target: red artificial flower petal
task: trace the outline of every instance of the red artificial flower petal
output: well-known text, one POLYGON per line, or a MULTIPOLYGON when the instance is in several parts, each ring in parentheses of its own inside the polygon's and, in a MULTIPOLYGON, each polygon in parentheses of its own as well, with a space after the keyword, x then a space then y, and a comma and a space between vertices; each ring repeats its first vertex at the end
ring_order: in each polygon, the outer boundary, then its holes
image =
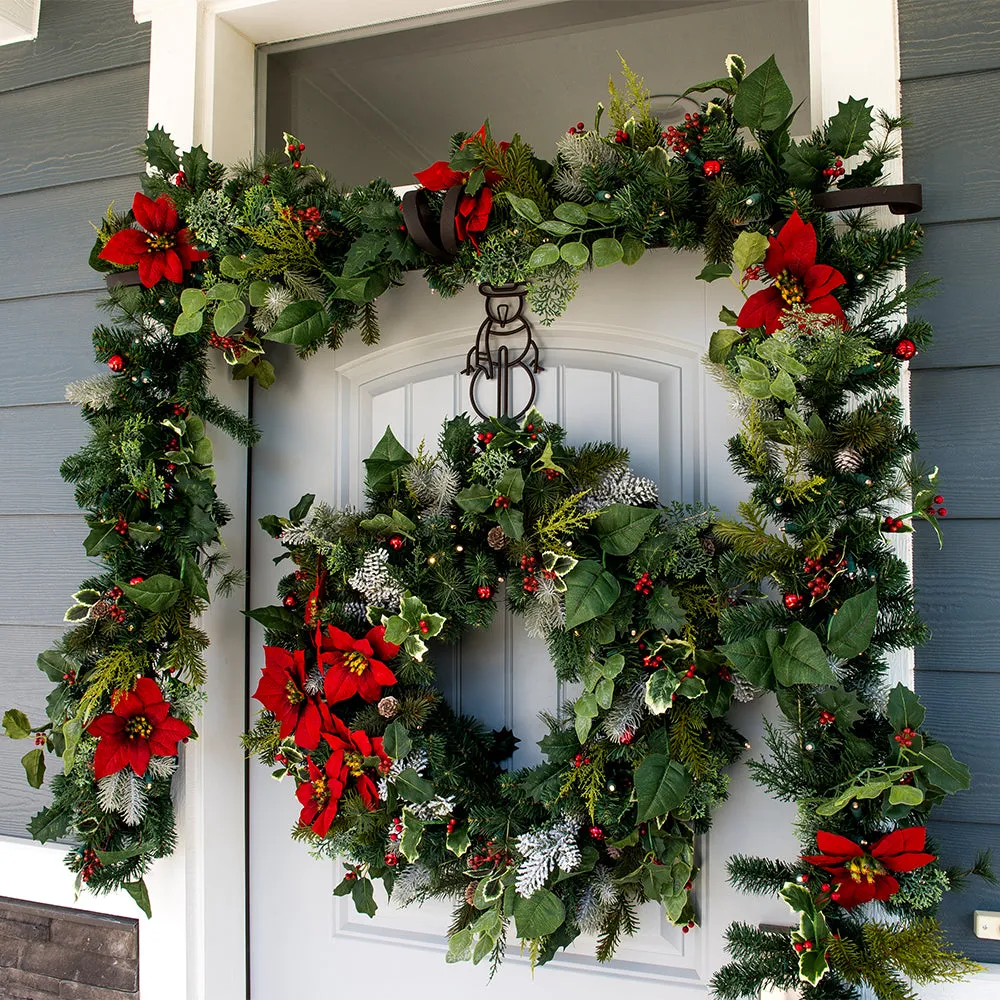
POLYGON ((303 749, 312 750, 316 749, 320 742, 321 720, 319 708, 311 699, 303 703, 301 713, 294 731, 294 742, 303 749))
POLYGON ((138 263, 149 251, 148 238, 145 234, 134 228, 126 228, 113 234, 98 256, 102 259, 118 265, 130 265, 138 263))
POLYGON ((152 287, 163 277, 164 263, 162 253, 147 253, 138 261, 138 268, 141 282, 145 288, 152 287))
POLYGON ((183 281, 183 268, 180 258, 174 249, 168 249, 163 252, 164 266, 164 276, 173 283, 180 283, 183 281))
POLYGON ((836 892, 837 897, 836 902, 841 906, 848 909, 871 901, 876 897, 876 885, 867 881, 858 883, 851 880, 850 875, 846 873, 837 875, 841 880, 836 892))
POLYGON ((355 649, 355 639, 347 632, 333 626, 329 625, 327 629, 326 637, 322 639, 322 648, 327 650, 331 648, 346 651, 355 649), (329 645, 325 640, 330 639, 329 645))
MULTIPOLYGON (((818 246, 815 229, 812 225, 803 221, 796 210, 779 231, 775 241, 780 245, 782 260, 778 272, 772 271, 765 260, 765 268, 773 277, 786 267, 794 276, 801 279, 808 268, 815 264, 818 246)), ((767 257, 771 257, 770 247, 767 257)))
MULTIPOLYGON (((376 678, 373 669, 367 669, 357 676, 357 692, 364 700, 370 703, 379 700, 382 694, 382 687, 376 678)), ((377 661, 369 661, 371 666, 377 661)))
POLYGON ((744 304, 737 319, 737 325, 744 329, 753 329, 763 326, 769 334, 776 329, 782 312, 783 300, 779 291, 773 287, 768 287, 755 292, 744 304))
POLYGON ((880 838, 872 848, 872 855, 882 860, 885 856, 909 852, 921 852, 925 849, 926 837, 926 827, 905 827, 889 833, 880 838))
POLYGON ((391 660, 398 654, 400 647, 399 645, 389 642, 384 639, 385 629, 384 625, 378 625, 368 631, 366 638, 380 658, 384 660, 391 660))
POLYGON ((413 175, 425 189, 433 191, 441 191, 466 181, 467 175, 453 170, 446 161, 437 161, 429 167, 413 175))
POLYGON ((366 775, 362 775, 360 778, 356 779, 355 786, 363 802, 369 810, 374 811, 377 807, 379 801, 379 797, 377 787, 373 781, 366 775))
POLYGON ((147 718, 156 728, 167 720, 171 706, 163 700, 158 702, 145 704, 144 713, 147 718))
POLYGON ((847 321, 840 304, 832 295, 828 295, 813 301, 807 302, 807 308, 815 313, 832 315, 836 317, 841 324, 847 321))
POLYGON ((182 720, 171 717, 166 719, 156 728, 148 740, 148 745, 152 754, 158 756, 177 756, 177 744, 182 740, 189 737, 191 733, 191 727, 182 720))
POLYGON ((386 665, 379 661, 373 659, 369 661, 370 670, 366 671, 362 676, 372 676, 376 683, 381 686, 391 686, 397 683, 397 679, 395 675, 386 665))
POLYGON ((833 289, 846 284, 846 280, 842 274, 833 267, 823 264, 815 264, 806 271, 802 280, 807 300, 811 300, 828 295, 833 289))
POLYGON ((86 730, 88 734, 99 738, 107 736, 118 737, 125 729, 125 719, 113 713, 107 713, 96 718, 89 724, 86 730))
POLYGON ((135 773, 141 777, 144 776, 151 754, 150 746, 146 739, 136 739, 128 740, 126 747, 126 754, 130 765, 135 773))
POLYGON ((95 751, 94 764, 94 773, 96 781, 122 770, 128 764, 126 744, 120 743, 115 743, 109 740, 102 740, 95 751))
POLYGON ((821 829, 816 835, 818 849, 825 854, 838 856, 842 858, 860 857, 864 855, 864 850, 859 845, 847 838, 821 829))
MULTIPOLYGON (((140 192, 136 192, 133 200, 132 211, 138 223, 149 232, 162 232, 161 222, 162 216, 159 204, 140 192)), ((160 198, 166 198, 162 194, 160 198)))
POLYGON ((324 680, 324 691, 327 702, 331 704, 351 698, 358 692, 358 676, 349 671, 341 662, 330 666, 326 673, 324 680))

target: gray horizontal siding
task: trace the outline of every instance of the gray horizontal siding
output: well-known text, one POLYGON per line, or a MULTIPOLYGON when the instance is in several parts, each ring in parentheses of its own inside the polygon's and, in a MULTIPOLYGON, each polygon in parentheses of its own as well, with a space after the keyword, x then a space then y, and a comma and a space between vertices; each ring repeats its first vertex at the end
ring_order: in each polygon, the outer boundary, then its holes
MULTIPOLYGON (((941 466, 940 488, 949 510, 942 553, 927 526, 919 527, 915 543, 915 581, 919 591, 918 604, 933 631, 933 641, 916 652, 916 687, 928 707, 928 727, 971 767, 973 788, 949 800, 937 813, 931 829, 947 864, 969 865, 980 848, 1000 852, 1000 780, 995 761, 1000 732, 1000 636, 997 611, 1000 588, 1000 442, 1000 346, 996 333, 998 293, 995 271, 1000 252, 1000 132, 995 112, 1000 96, 1000 6, 993 0, 900 0, 902 111, 914 124, 904 134, 905 178, 923 184, 925 210, 918 218, 927 225, 927 254, 914 271, 925 269, 940 278, 939 294, 918 310, 937 327, 934 348, 915 360, 911 385, 912 419, 921 439, 923 461, 941 466)), ((975 880, 962 892, 949 894, 940 914, 952 941, 979 961, 1000 962, 1000 943, 980 941, 972 934, 972 911, 1000 908, 1000 890, 975 880)))
MULTIPOLYGON (((146 118, 149 31, 133 21, 131 0, 43 0, 37 40, 0 49, 0 260, 0 469, 0 633, 1 709, 14 704, 41 722, 50 682, 34 667, 37 654, 63 633, 62 616, 81 580, 95 571, 81 544, 87 530, 69 487, 58 476, 59 461, 86 438, 86 428, 77 410, 63 402, 65 383, 97 372, 89 335, 101 316, 93 309, 103 280, 86 264, 94 237, 90 222, 99 222, 111 200, 120 210, 130 206, 142 161, 132 151, 142 140, 146 118)), ((48 798, 47 788, 35 791, 27 787, 19 760, 31 744, 0 740, 0 834, 24 835, 26 821, 48 798)))

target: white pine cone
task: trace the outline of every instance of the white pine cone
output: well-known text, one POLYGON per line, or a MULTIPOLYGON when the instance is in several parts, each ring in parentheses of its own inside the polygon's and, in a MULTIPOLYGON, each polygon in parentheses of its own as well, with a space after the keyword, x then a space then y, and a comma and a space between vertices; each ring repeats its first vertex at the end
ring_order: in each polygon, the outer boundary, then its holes
POLYGON ((834 457, 834 465, 838 472, 845 473, 851 473, 859 471, 863 463, 863 459, 860 453, 854 447, 846 446, 837 451, 834 457))

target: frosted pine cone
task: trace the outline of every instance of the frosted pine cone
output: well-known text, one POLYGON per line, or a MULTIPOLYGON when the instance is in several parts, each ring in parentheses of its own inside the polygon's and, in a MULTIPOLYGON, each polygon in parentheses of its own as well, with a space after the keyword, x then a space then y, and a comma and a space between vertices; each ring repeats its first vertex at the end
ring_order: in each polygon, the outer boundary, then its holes
POLYGON ((851 473, 859 471, 863 463, 863 459, 860 453, 854 447, 846 446, 837 451, 834 457, 834 465, 838 472, 845 473, 851 473))
POLYGON ((385 696, 377 703, 377 709, 381 717, 390 719, 395 717, 399 709, 399 702, 394 696, 385 696))
POLYGON ((507 545, 509 541, 502 527, 497 525, 490 529, 487 535, 487 541, 490 547, 499 551, 504 549, 507 545))

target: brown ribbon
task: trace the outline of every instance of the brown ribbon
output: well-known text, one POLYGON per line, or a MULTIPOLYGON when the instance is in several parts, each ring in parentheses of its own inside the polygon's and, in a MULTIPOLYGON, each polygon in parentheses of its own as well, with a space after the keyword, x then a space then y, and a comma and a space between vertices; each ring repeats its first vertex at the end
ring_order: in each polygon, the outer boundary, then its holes
POLYGON ((847 189, 839 189, 816 195, 813 199, 815 205, 825 211, 843 211, 851 209, 887 205, 892 214, 903 215, 918 212, 922 209, 922 185, 915 183, 847 189))

